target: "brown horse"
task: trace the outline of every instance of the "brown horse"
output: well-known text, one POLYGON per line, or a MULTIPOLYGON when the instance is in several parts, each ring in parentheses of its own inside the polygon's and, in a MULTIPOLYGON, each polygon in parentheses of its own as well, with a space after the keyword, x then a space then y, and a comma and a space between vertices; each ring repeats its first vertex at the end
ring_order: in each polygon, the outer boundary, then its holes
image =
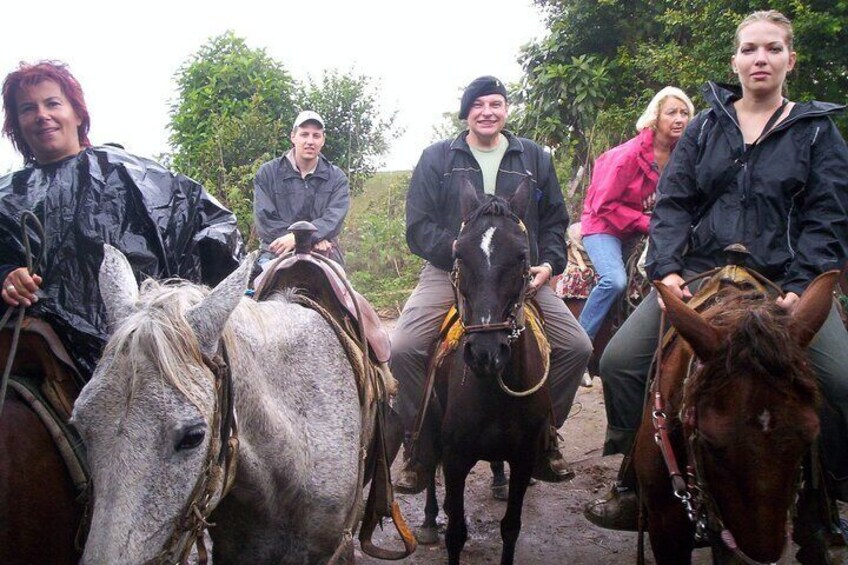
POLYGON ((667 315, 679 335, 666 343, 650 392, 651 401, 640 426, 634 451, 634 462, 645 507, 652 549, 658 565, 689 563, 696 538, 710 542, 715 562, 769 563, 779 560, 790 535, 787 524, 799 486, 802 464, 819 432, 817 385, 804 350, 830 313, 836 271, 817 277, 789 315, 765 294, 732 286, 721 290, 700 314, 682 302, 660 283, 654 283, 667 308, 667 315))
MULTIPOLYGON (((48 429, 29 403, 25 402, 13 383, 7 391, 0 418, 0 527, 0 564, 30 564, 35 563, 68 564, 78 563, 81 556, 76 543, 84 505, 77 500, 79 492, 71 478, 67 467, 48 429)), ((23 331, 12 374, 35 383, 43 382, 45 364, 51 371, 62 371, 60 363, 52 357, 50 345, 39 333, 23 331)), ((0 368, 5 367, 11 332, 0 334, 0 368)))
POLYGON ((538 345, 539 335, 529 317, 525 318, 525 295, 529 274, 530 255, 528 239, 521 217, 527 208, 530 186, 523 182, 510 201, 488 195, 481 205, 472 185, 465 183, 461 196, 464 224, 455 246, 456 261, 452 277, 456 286, 459 316, 464 331, 457 347, 446 354, 435 375, 434 398, 426 415, 422 447, 436 452, 421 452, 430 472, 424 527, 434 534, 437 506, 435 495, 435 463, 441 459, 445 480, 444 507, 448 522, 445 538, 450 564, 457 564, 467 536, 464 502, 465 481, 470 471, 479 460, 509 462, 510 470, 507 510, 500 524, 503 547, 501 564, 512 564, 520 529, 523 500, 536 462, 540 460, 546 440, 551 405, 546 384, 547 358, 538 345))

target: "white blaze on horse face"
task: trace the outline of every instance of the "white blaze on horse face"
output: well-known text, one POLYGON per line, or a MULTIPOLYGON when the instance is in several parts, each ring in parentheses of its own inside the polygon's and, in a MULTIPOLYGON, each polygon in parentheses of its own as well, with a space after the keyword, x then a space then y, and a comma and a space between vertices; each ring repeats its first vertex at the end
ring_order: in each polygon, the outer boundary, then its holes
POLYGON ((493 226, 489 227, 483 235, 481 240, 480 247, 485 255, 488 267, 491 268, 491 256, 493 249, 493 236, 497 228, 493 226))
POLYGON ((761 425, 764 432, 770 432, 770 418, 771 420, 770 412, 765 408, 762 413, 759 415, 758 419, 761 425))

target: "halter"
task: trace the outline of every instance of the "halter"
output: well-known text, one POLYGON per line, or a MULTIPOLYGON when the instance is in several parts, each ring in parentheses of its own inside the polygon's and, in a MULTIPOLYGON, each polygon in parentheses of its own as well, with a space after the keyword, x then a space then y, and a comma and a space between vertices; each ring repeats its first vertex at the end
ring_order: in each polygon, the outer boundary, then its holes
MULTIPOLYGON (((525 258, 522 276, 525 280, 517 299, 511 306, 505 318, 501 322, 474 324, 467 324, 467 310, 465 306, 465 297, 459 289, 459 280, 461 272, 461 259, 456 257, 450 275, 450 279, 461 326, 466 334, 505 331, 509 332, 507 338, 509 344, 514 343, 525 329, 524 321, 524 305, 526 300, 529 284, 532 280, 529 261, 525 258)), ((519 217, 511 213, 508 217, 519 226, 529 247, 529 241, 526 227, 519 217)), ((463 222, 459 233, 460 237, 466 228, 466 222, 463 222)))
POLYGON ((192 545, 196 543, 198 550, 198 562, 205 565, 208 561, 208 554, 204 542, 204 531, 214 525, 207 520, 214 509, 213 500, 220 501, 229 491, 234 481, 236 473, 239 440, 229 359, 226 348, 222 347, 212 359, 203 354, 203 363, 214 375, 217 394, 211 429, 213 433, 204 472, 198 480, 183 512, 175 523, 175 529, 165 548, 147 565, 161 565, 187 562, 192 545), (217 491, 221 495, 215 498, 217 491))

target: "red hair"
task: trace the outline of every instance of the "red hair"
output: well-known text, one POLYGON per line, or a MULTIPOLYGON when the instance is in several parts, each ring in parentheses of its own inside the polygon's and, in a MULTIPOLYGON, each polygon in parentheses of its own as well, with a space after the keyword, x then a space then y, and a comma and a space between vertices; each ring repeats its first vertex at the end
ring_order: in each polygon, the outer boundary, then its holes
POLYGON ((35 156, 23 136, 18 117, 17 106, 17 97, 21 89, 36 85, 46 80, 52 81, 58 84, 63 94, 68 100, 81 122, 78 128, 78 136, 81 147, 91 146, 88 136, 90 125, 90 119, 81 86, 68 69, 66 64, 56 61, 42 61, 34 64, 21 62, 18 69, 8 74, 4 81, 2 91, 5 119, 3 125, 3 133, 23 156, 26 163, 35 162, 35 156))

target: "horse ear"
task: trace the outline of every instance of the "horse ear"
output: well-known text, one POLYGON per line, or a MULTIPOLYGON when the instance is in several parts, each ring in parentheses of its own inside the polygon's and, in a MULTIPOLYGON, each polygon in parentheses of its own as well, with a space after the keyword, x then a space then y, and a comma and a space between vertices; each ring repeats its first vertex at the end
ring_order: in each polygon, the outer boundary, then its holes
POLYGON ((247 288, 250 275, 259 252, 255 251, 249 254, 237 269, 217 285, 203 301, 186 311, 185 318, 197 337, 202 352, 211 358, 217 350, 218 342, 229 317, 244 295, 247 288))
POLYGON ((109 244, 104 244, 104 254, 99 271, 99 281, 100 293, 106 310, 107 322, 110 331, 114 330, 118 323, 136 311, 139 296, 138 285, 131 267, 123 253, 109 244))
POLYGON ((530 199, 531 185, 530 177, 524 177, 518 186, 515 192, 509 200, 510 206, 513 212, 517 216, 523 221, 526 214, 530 199))
POLYGON ((476 189, 467 176, 463 176, 460 187, 460 208, 463 220, 467 219, 471 213, 475 211, 480 205, 480 201, 478 197, 476 189))
POLYGON ((790 332, 797 343, 802 347, 806 347, 824 323, 829 314, 833 300, 833 290, 840 272, 833 270, 818 276, 806 289, 792 311, 793 322, 790 328, 790 332))
POLYGON ((666 307, 666 314, 673 325, 690 345, 700 359, 705 360, 710 358, 718 352, 721 343, 721 339, 717 331, 697 312, 688 306, 681 300, 664 284, 660 281, 652 281, 666 307))

